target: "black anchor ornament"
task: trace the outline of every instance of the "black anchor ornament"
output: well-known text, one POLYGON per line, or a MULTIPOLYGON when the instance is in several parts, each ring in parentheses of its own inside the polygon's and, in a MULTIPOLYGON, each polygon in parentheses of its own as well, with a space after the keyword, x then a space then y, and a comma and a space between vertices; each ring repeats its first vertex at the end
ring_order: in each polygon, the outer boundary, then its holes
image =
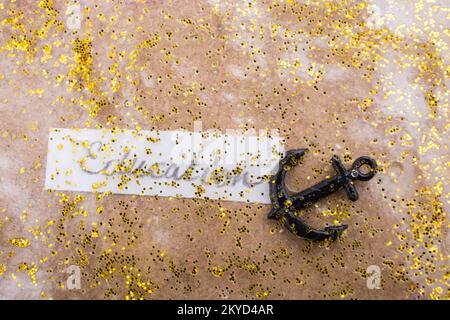
POLYGON ((285 184, 285 178, 286 174, 293 166, 297 165, 307 149, 296 149, 287 151, 284 158, 280 160, 277 173, 271 177, 270 184, 270 196, 273 207, 268 216, 269 219, 280 219, 291 232, 303 238, 310 240, 323 240, 329 238, 335 241, 341 232, 348 228, 348 225, 329 226, 321 230, 315 229, 307 225, 298 215, 300 211, 318 200, 331 194, 343 187, 349 199, 352 201, 358 200, 358 193, 352 181, 357 180, 365 181, 369 180, 375 175, 377 166, 376 161, 369 157, 365 156, 357 158, 354 162, 351 168, 347 170, 337 155, 333 156, 331 160, 332 165, 337 174, 334 176, 326 179, 309 188, 294 194, 289 193, 285 184))

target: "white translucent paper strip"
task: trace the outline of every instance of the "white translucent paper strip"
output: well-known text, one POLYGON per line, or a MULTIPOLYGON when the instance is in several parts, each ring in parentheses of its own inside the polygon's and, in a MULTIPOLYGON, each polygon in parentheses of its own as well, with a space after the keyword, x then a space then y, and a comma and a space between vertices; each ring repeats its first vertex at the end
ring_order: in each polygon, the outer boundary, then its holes
POLYGON ((205 198, 247 202, 270 203, 268 182, 263 177, 273 173, 283 152, 282 138, 273 136, 257 136, 225 134, 216 131, 200 132, 174 131, 142 131, 106 129, 50 129, 45 188, 52 190, 103 192, 109 191, 113 193, 191 198, 205 198))

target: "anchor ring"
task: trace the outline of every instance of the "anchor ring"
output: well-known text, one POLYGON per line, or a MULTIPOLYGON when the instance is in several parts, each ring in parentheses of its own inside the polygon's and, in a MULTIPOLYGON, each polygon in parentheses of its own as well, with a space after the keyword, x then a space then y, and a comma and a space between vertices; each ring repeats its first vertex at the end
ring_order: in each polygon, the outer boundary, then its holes
POLYGON ((350 174, 353 179, 357 179, 361 181, 365 181, 369 180, 375 175, 376 171, 377 165, 375 160, 371 158, 366 156, 362 156, 362 157, 357 158, 354 162, 352 166, 351 172, 350 174), (366 171, 362 169, 366 167, 368 167, 368 171, 366 171))

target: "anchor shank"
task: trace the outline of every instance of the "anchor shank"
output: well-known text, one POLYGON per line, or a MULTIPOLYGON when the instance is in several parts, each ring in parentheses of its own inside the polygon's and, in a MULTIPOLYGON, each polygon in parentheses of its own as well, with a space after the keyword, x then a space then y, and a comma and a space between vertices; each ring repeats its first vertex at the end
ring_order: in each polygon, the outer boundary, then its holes
POLYGON ((327 196, 343 187, 347 180, 345 176, 337 175, 322 181, 302 191, 291 196, 292 201, 293 205, 296 209, 302 209, 322 198, 327 196))

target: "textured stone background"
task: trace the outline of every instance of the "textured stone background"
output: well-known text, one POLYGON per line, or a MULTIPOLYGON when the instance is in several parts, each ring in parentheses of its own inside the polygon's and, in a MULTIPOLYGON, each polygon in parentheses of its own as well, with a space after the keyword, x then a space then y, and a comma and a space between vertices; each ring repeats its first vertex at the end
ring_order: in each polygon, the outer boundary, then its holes
POLYGON ((139 298, 262 299, 430 299, 449 298, 449 223, 446 216, 449 205, 449 170, 448 147, 449 9, 445 1, 167 1, 4 1, 0 1, 0 298, 31 299, 139 298), (192 130, 193 121, 201 120, 205 129, 279 129, 287 148, 309 147, 304 164, 288 177, 291 190, 301 190, 332 173, 329 158, 338 153, 349 165, 360 155, 370 155, 378 161, 381 170, 371 182, 357 184, 361 200, 351 204, 340 192, 320 202, 304 215, 312 225, 347 223, 350 229, 335 243, 309 243, 290 234, 265 217, 271 206, 214 201, 44 191, 48 129, 58 127, 192 130), (82 267, 82 290, 67 290, 65 268, 74 264, 82 267), (367 269, 371 264, 381 267, 382 289, 370 290, 366 287, 367 269), (70 4, 80 7, 80 27, 69 9, 70 4))

